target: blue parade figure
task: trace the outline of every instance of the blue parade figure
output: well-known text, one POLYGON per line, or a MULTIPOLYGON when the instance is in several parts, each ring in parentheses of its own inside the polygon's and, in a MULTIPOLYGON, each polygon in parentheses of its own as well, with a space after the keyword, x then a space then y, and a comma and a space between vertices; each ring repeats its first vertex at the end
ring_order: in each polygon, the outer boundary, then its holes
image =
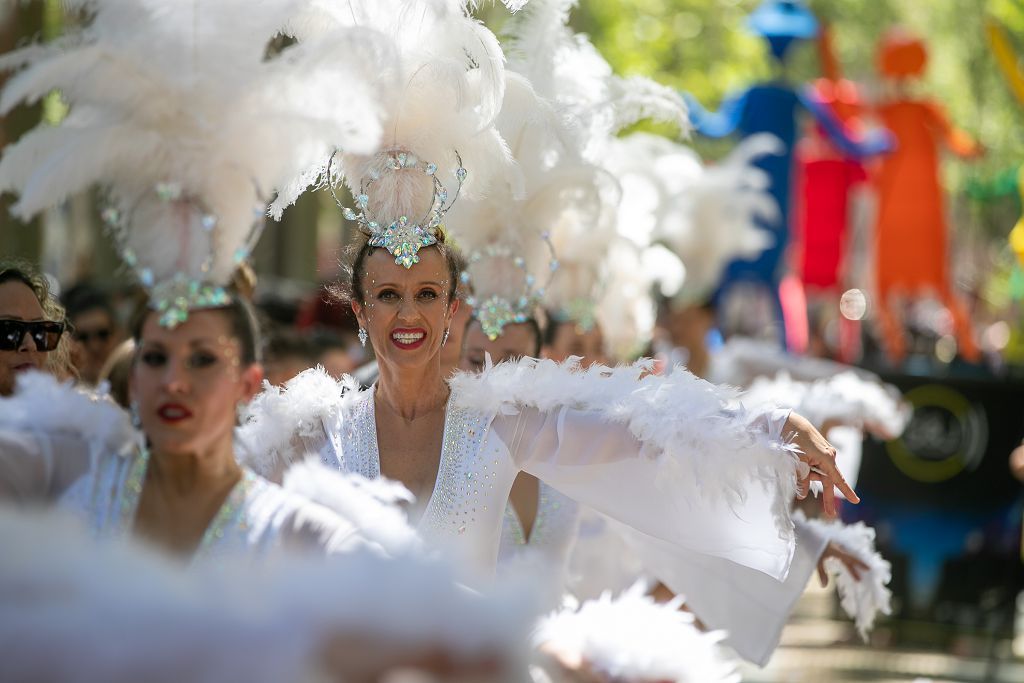
POLYGON ((756 165, 768 173, 771 179, 770 190, 780 209, 777 220, 761 220, 761 225, 773 235, 774 243, 753 260, 736 260, 728 265, 713 300, 720 313, 731 289, 739 283, 751 283, 763 289, 770 298, 784 343, 786 330, 780 291, 784 267, 784 255, 790 239, 791 181, 794 169, 794 152, 799 130, 797 117, 802 110, 808 112, 821 126, 828 137, 842 153, 854 158, 860 158, 884 152, 891 147, 889 135, 877 132, 856 140, 829 107, 816 99, 808 86, 796 86, 785 79, 785 64, 788 51, 795 41, 813 39, 818 35, 819 25, 814 15, 801 0, 765 0, 748 18, 748 29, 767 40, 779 72, 772 81, 756 84, 745 90, 728 96, 717 113, 706 111, 692 96, 686 95, 692 122, 698 132, 708 137, 721 138, 735 133, 743 138, 761 133, 770 133, 782 141, 784 150, 781 155, 765 156, 756 161, 756 165))

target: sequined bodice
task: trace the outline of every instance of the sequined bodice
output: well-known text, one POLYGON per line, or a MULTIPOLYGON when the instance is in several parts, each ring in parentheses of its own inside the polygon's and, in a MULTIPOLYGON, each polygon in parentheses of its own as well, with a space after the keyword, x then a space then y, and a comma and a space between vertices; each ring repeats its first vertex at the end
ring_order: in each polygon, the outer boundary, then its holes
POLYGON ((512 504, 508 502, 505 507, 499 556, 499 563, 513 560, 527 550, 543 554, 544 560, 560 571, 568 563, 568 556, 579 526, 580 511, 577 503, 544 483, 540 482, 537 514, 528 539, 525 534, 520 518, 512 504))
MULTIPOLYGON (((61 506, 83 516, 95 535, 99 537, 128 536, 131 532, 138 507, 149 459, 145 449, 135 449, 129 454, 103 456, 95 468, 69 488, 61 498, 61 506)), ((248 470, 244 470, 242 477, 230 492, 206 530, 193 558, 197 559, 242 551, 252 554, 266 551, 277 540, 273 531, 273 515, 280 510, 280 490, 248 470)))
MULTIPOLYGON (((441 455, 436 482, 418 527, 425 539, 453 551, 483 573, 491 573, 496 561, 502 516, 511 486, 518 469, 512 461, 507 446, 489 430, 494 416, 455 406, 450 400, 446 413, 441 455)), ((322 462, 327 465, 373 478, 380 476, 380 463, 375 422, 373 389, 363 392, 342 411, 336 423, 323 425, 328 436, 326 447, 320 453, 322 462)))

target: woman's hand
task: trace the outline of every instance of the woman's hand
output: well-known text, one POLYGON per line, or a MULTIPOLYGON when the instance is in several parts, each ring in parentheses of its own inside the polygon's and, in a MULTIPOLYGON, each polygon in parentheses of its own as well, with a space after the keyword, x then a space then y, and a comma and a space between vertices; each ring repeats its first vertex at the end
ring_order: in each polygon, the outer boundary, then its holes
POLYGON ((869 571, 870 567, 857 557, 833 542, 830 542, 819 559, 817 566, 817 571, 822 588, 828 586, 828 574, 825 568, 825 561, 829 558, 835 558, 845 566, 855 581, 860 582, 862 575, 869 571))
POLYGON ((857 504, 860 500, 835 464, 836 451, 819 431, 805 418, 792 411, 784 427, 783 433, 790 436, 793 444, 800 450, 799 459, 809 467, 809 471, 798 480, 798 497, 804 499, 809 491, 810 481, 821 481, 823 488, 823 508, 827 516, 836 517, 835 487, 851 502, 857 504))

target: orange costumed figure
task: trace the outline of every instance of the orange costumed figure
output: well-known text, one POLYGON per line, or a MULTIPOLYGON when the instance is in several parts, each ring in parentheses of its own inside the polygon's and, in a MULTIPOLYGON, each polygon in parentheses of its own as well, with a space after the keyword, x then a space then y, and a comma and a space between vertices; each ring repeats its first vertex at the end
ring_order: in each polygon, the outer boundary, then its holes
POLYGON ((914 98, 907 93, 907 82, 922 76, 927 60, 927 51, 922 41, 899 28, 886 33, 879 46, 878 65, 881 75, 891 82, 893 94, 878 106, 877 114, 881 122, 897 139, 896 151, 882 160, 875 180, 878 196, 878 211, 875 236, 878 309, 886 353, 894 361, 901 361, 906 353, 906 340, 896 301, 897 296, 916 297, 930 293, 938 294, 952 315, 961 355, 967 360, 976 361, 979 355, 965 306, 953 292, 949 274, 948 229, 939 172, 939 149, 942 144, 961 157, 969 158, 980 154, 980 148, 968 135, 952 126, 940 105, 933 101, 914 98))

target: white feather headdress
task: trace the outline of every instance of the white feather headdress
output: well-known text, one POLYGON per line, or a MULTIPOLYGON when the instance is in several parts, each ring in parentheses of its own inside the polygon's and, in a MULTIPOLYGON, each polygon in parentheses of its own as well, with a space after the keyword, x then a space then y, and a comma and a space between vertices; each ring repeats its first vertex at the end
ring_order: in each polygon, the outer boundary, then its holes
POLYGON ((683 283, 674 287, 665 281, 661 282, 663 294, 689 301, 702 299, 718 284, 723 268, 735 257, 754 257, 769 245, 765 232, 757 227, 756 220, 777 215, 778 207, 767 192, 767 175, 751 164, 758 156, 779 153, 779 140, 770 136, 753 136, 742 143, 725 159, 714 165, 705 165, 690 148, 656 135, 638 133, 613 141, 606 162, 623 184, 623 198, 619 215, 620 231, 641 245, 662 242, 680 259, 685 270, 683 283))
MULTIPOLYGON (((511 23, 509 51, 511 67, 528 77, 538 93, 554 102, 560 112, 571 120, 572 137, 567 155, 593 164, 590 176, 591 199, 587 210, 553 226, 550 235, 560 262, 559 272, 545 298, 547 306, 554 317, 586 329, 596 323, 600 299, 611 289, 610 276, 618 264, 611 260, 612 245, 616 240, 616 212, 621 197, 617 180, 605 170, 605 159, 618 131, 645 118, 673 122, 683 134, 689 132, 688 113, 682 98, 674 90, 642 77, 620 78, 584 35, 575 34, 568 26, 569 14, 577 0, 535 0, 511 23)), ((620 245, 614 258, 631 258, 626 245, 620 245)), ((647 321, 652 315, 640 314, 647 321)), ((633 292, 643 288, 629 286, 633 292)))
POLYGON ((79 31, 50 46, 33 46, 5 56, 3 68, 26 67, 5 86, 0 111, 6 112, 19 102, 33 102, 57 88, 70 106, 70 113, 58 126, 41 125, 7 148, 0 164, 0 189, 17 191, 21 196, 13 211, 27 218, 95 184, 106 190, 110 205, 103 218, 111 225, 123 256, 165 312, 165 324, 182 321, 190 306, 220 303, 226 295, 221 288, 250 250, 261 229, 263 210, 273 191, 339 146, 368 155, 376 149, 383 129, 378 110, 391 68, 390 42, 373 31, 341 29, 267 58, 268 44, 299 6, 298 0, 253 3, 247 0, 222 0, 173 7, 160 0, 67 0, 68 7, 88 12, 91 20, 79 31))
MULTIPOLYGON (((325 158, 303 178, 310 183, 334 187, 344 182, 356 199, 356 206, 344 212, 347 218, 356 220, 375 246, 384 246, 407 268, 417 261, 416 252, 436 240, 442 218, 458 193, 466 199, 486 195, 490 179, 508 174, 514 163, 494 124, 505 93, 504 57, 495 35, 469 14, 469 3, 462 0, 378 0, 362 3, 314 0, 288 26, 300 43, 320 36, 327 26, 344 26, 377 30, 393 38, 398 51, 397 90, 384 104, 384 132, 379 152, 368 154, 361 150, 346 149, 329 160, 325 158)), ((295 197, 282 195, 272 209, 279 211, 295 197)))
POLYGON ((508 144, 517 165, 494 183, 488 196, 474 201, 463 202, 450 213, 448 225, 455 240, 467 255, 468 267, 462 278, 471 291, 468 302, 486 334, 492 339, 498 338, 506 324, 523 322, 536 316, 558 264, 550 237, 565 224, 582 222, 600 203, 593 176, 600 170, 583 162, 573 153, 569 128, 551 102, 539 96, 526 78, 514 72, 508 72, 505 100, 497 121, 499 131, 508 144))

